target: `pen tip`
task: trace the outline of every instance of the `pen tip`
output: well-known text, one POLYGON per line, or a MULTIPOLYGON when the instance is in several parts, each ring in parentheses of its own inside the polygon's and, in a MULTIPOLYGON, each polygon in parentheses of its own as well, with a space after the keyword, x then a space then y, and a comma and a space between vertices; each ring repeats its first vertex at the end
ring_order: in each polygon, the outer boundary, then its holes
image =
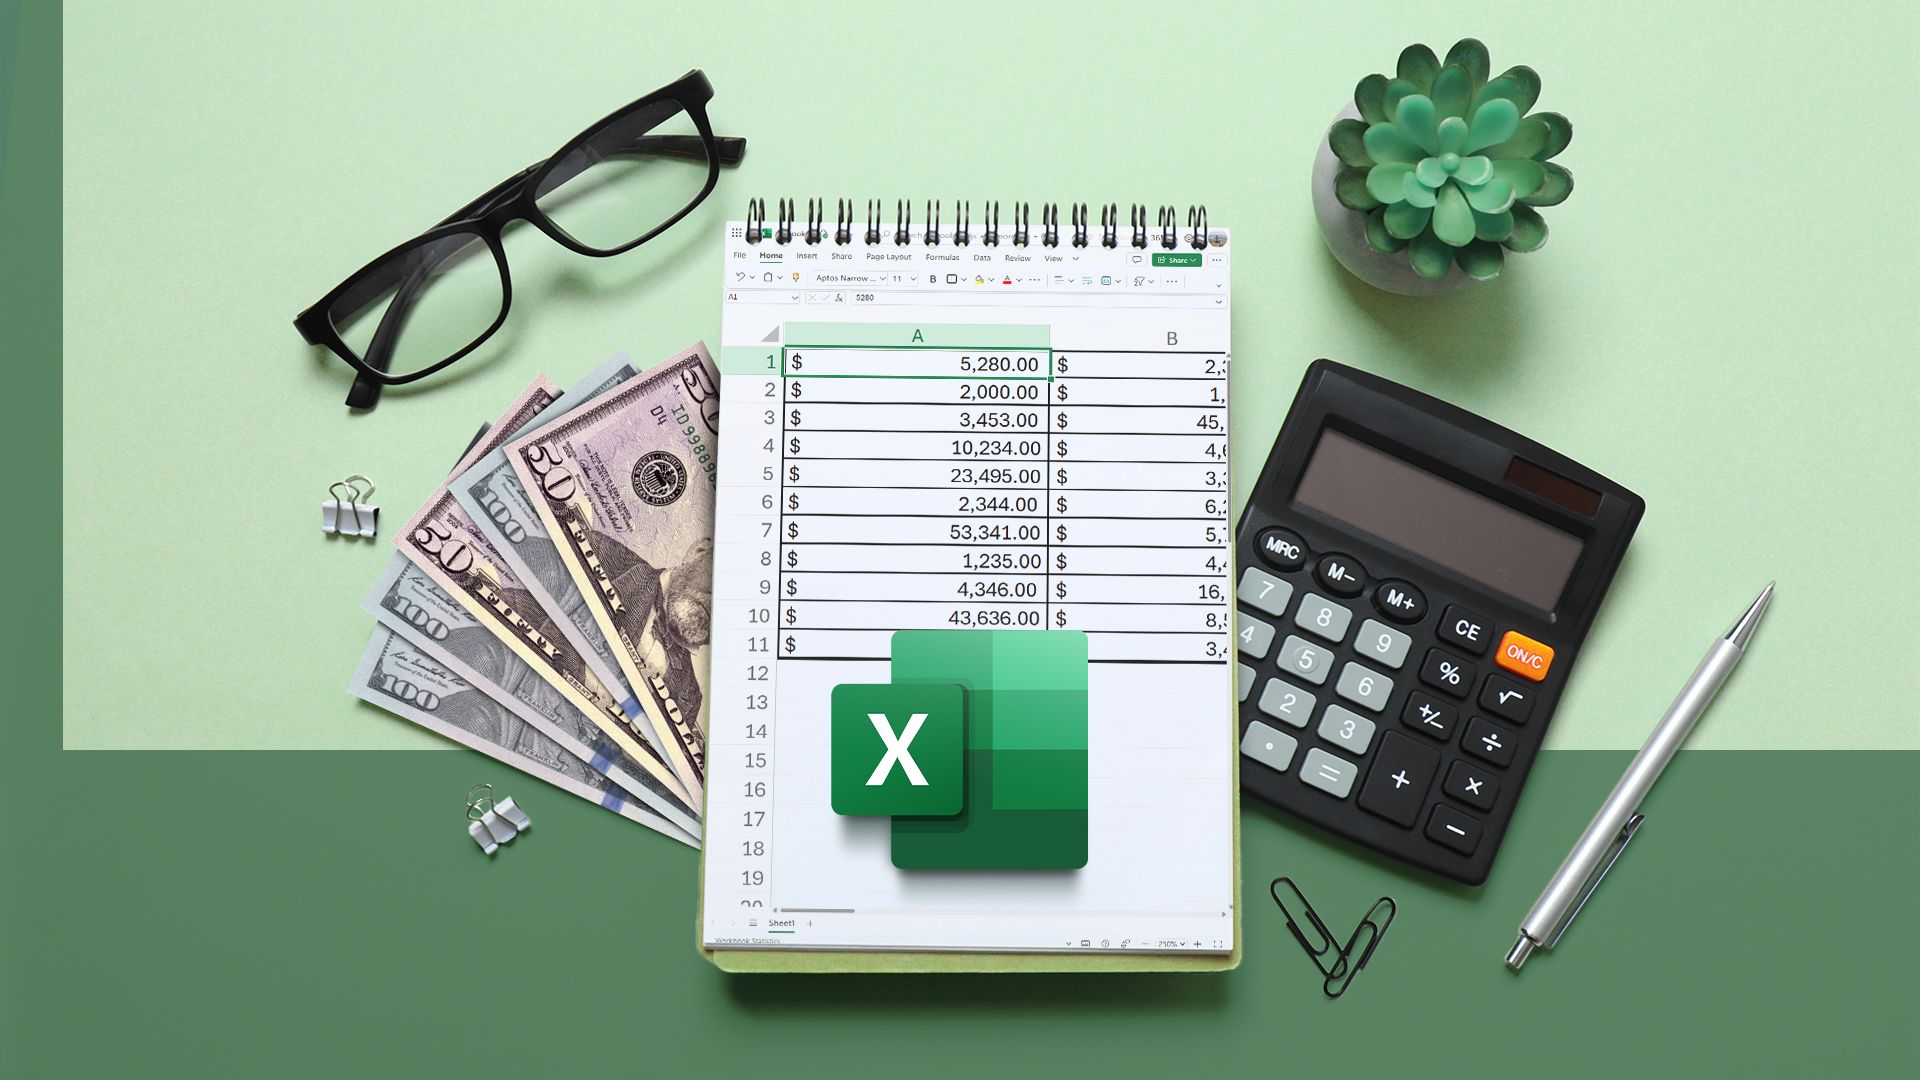
POLYGON ((1523 933, 1519 937, 1506 959, 1505 964, 1512 972, 1519 972, 1534 948, 1534 942, 1523 933))
POLYGON ((1727 640, 1744 650, 1768 605, 1776 584, 1771 580, 1726 635, 1727 640))

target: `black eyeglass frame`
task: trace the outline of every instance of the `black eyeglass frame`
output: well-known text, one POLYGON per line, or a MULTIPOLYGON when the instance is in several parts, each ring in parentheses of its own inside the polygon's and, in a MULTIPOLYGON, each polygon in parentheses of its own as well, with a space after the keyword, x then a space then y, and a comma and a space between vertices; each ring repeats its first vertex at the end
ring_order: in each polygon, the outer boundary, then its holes
POLYGON ((345 403, 351 408, 370 408, 377 403, 381 386, 407 384, 439 372, 479 347, 503 326, 511 306, 512 286, 501 234, 515 220, 526 220, 563 247, 588 257, 605 258, 632 250, 673 226, 704 201, 716 187, 721 165, 737 165, 745 155, 745 138, 715 136, 705 108, 715 91, 702 71, 694 68, 678 79, 614 111, 576 135, 552 155, 503 180, 431 228, 391 248, 360 268, 293 319, 308 345, 325 346, 355 369, 357 375, 345 403), (620 120, 664 102, 674 102, 692 118, 699 137, 679 135, 640 136, 658 141, 651 151, 671 156, 691 156, 697 149, 708 161, 708 175, 700 191, 685 206, 643 235, 617 247, 597 248, 573 238, 536 205, 538 196, 556 189, 592 163, 584 162, 564 176, 556 176, 570 154, 620 120), (362 357, 343 338, 327 313, 344 297, 370 298, 394 286, 399 275, 409 273, 397 256, 411 249, 426 247, 439 240, 465 236, 477 238, 487 244, 501 277, 502 304, 494 323, 457 352, 418 371, 395 375, 386 370, 400 323, 394 322, 428 280, 416 271, 400 287, 362 357))

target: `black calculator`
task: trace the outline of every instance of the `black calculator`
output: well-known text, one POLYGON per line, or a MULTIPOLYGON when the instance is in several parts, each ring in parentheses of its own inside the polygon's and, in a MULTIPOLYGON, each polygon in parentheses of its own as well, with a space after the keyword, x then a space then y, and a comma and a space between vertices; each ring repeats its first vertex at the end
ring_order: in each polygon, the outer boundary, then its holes
POLYGON ((1399 384, 1323 359, 1311 364, 1238 525, 1237 672, 1244 791, 1334 833, 1448 878, 1475 885, 1485 880, 1588 628, 1644 511, 1643 499, 1598 473, 1502 426, 1399 384))

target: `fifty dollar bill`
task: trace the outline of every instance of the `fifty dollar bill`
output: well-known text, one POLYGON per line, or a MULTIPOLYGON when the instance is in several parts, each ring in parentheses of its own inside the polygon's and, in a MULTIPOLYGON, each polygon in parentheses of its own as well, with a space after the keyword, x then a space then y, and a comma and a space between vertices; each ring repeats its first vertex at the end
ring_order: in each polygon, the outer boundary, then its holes
MULTIPOLYGON (((604 685, 628 696, 622 705, 641 708, 618 669, 616 658, 597 625, 584 597, 568 572, 562 557, 501 448, 496 448, 478 458, 451 481, 447 489, 540 607, 557 618, 557 627, 604 685)), ((523 436, 551 425, 595 397, 639 375, 639 369, 622 353, 612 358, 570 388, 516 436, 523 436)), ((641 731, 658 748, 657 736, 650 725, 641 731)))
POLYGON ((696 801, 703 787, 711 613, 715 453, 719 408, 717 371, 703 344, 695 346, 613 389, 552 425, 506 443, 506 456, 558 548, 629 683, 649 696, 648 713, 664 752, 696 801))
MULTIPOLYGON (((640 734, 639 703, 616 696, 596 675, 461 507, 443 484, 394 539, 398 549, 600 728, 618 747, 663 783, 679 791, 692 806, 699 804, 699 795, 640 734)), ((525 390, 454 470, 455 476, 505 442, 558 397, 557 387, 541 377, 525 390)))

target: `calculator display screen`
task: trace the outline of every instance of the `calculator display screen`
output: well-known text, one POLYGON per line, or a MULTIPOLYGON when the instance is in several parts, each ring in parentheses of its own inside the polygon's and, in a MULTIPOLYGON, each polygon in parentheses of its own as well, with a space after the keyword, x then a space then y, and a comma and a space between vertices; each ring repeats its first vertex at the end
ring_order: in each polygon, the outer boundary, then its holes
POLYGON ((1330 428, 1323 432, 1296 489, 1296 502, 1413 553, 1487 587, 1541 610, 1552 611, 1580 556, 1584 545, 1579 538, 1330 428))

